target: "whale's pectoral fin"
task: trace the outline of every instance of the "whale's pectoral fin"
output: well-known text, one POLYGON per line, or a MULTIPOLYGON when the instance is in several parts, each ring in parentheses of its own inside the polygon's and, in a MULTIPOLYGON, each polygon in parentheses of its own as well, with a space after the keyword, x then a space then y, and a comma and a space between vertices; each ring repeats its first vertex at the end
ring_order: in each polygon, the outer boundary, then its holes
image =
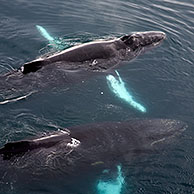
POLYGON ((0 154, 3 155, 3 159, 6 160, 8 160, 15 155, 25 154, 23 153, 30 151, 28 150, 32 150, 34 146, 33 147, 33 142, 29 140, 25 140, 27 141, 21 141, 8 143, 4 145, 4 147, 0 149, 0 154))
POLYGON ((43 65, 44 62, 41 60, 34 60, 36 61, 32 61, 28 63, 26 63, 20 68, 22 69, 20 69, 23 74, 27 74, 31 72, 35 72, 40 69, 43 65))

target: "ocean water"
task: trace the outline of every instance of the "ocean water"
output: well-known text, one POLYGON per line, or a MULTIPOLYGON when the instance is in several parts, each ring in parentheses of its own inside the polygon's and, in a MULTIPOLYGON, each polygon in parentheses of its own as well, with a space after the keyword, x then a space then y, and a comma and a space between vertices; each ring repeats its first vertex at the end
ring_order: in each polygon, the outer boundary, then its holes
MULTIPOLYGON (((177 194, 194 193, 194 171, 193 167, 194 161, 194 144, 193 140, 194 134, 194 77, 193 59, 194 53, 194 0, 188 0, 103 0, 96 1, 92 0, 68 1, 56 0, 38 1, 16 0, 10 1, 0 0, 0 71, 2 75, 10 70, 19 68, 23 64, 47 52, 48 42, 40 34, 36 28, 36 24, 42 26, 54 37, 79 43, 100 38, 120 36, 131 32, 157 30, 165 32, 167 37, 160 46, 140 56, 117 69, 125 84, 137 100, 146 107, 147 113, 139 112, 125 102, 115 96, 110 90, 104 75, 91 77, 86 81, 74 84, 64 85, 54 73, 47 77, 54 80, 51 85, 46 76, 34 86, 31 81, 25 88, 19 85, 20 90, 7 88, 1 89, 1 101, 27 95, 25 99, 20 100, 5 104, 0 104, 0 145, 3 146, 7 142, 22 139, 66 127, 96 122, 111 121, 121 121, 134 118, 164 118, 180 120, 188 124, 187 130, 179 137, 177 141, 167 145, 162 151, 147 155, 139 155, 131 161, 127 168, 122 168, 125 181, 120 193, 133 194, 140 193, 144 194, 161 193, 177 194)), ((96 184, 91 182, 89 177, 85 180, 73 182, 68 185, 61 185, 66 181, 53 177, 53 188, 50 182, 38 183, 31 186, 31 177, 26 177, 24 184, 29 184, 29 190, 25 191, 19 189, 14 170, 8 180, 6 170, 0 180, 0 192, 4 194, 13 193, 40 194, 47 193, 82 194, 79 188, 85 187, 85 193, 97 193, 97 191, 87 191, 87 185, 96 184)), ((78 79, 73 77, 70 79, 78 79)))

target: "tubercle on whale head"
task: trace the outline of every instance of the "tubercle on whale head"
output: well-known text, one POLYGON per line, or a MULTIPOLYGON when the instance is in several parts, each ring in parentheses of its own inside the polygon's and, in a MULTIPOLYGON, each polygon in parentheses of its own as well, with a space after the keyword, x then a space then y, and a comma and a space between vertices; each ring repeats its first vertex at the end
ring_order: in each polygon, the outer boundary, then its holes
POLYGON ((159 44, 166 38, 166 34, 164 32, 158 31, 148 31, 146 32, 139 32, 133 33, 129 35, 124 35, 126 36, 121 37, 121 40, 130 48, 134 51, 140 48, 142 48, 150 46, 155 46, 159 44))

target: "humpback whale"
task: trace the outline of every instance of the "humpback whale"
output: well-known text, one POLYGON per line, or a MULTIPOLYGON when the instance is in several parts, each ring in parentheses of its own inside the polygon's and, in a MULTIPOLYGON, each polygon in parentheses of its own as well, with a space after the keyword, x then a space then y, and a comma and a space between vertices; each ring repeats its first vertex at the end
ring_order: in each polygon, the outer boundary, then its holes
POLYGON ((44 66, 55 63, 63 63, 65 69, 71 70, 80 69, 85 69, 91 71, 105 71, 115 66, 121 61, 125 60, 129 60, 135 57, 141 53, 147 48, 153 47, 161 43, 165 37, 165 33, 158 31, 150 31, 146 32, 140 32, 134 33, 110 40, 103 40, 95 41, 78 45, 46 57, 41 57, 37 59, 30 62, 24 64, 20 69, 24 75, 31 72, 35 72, 44 66))
POLYGON ((170 140, 177 135, 182 133, 188 126, 180 121, 168 119, 136 119, 134 120, 119 122, 110 122, 90 124, 79 126, 75 126, 42 136, 20 141, 7 143, 0 150, 0 191, 6 193, 10 184, 10 191, 17 193, 42 193, 53 193, 58 194, 63 193, 67 194, 88 193, 94 193, 95 182, 99 179, 104 169, 111 169, 112 173, 117 165, 121 164, 123 170, 127 168, 136 157, 145 156, 165 148, 164 145, 171 142, 170 140))
POLYGON ((83 83, 87 80, 95 75, 98 76, 111 75, 109 74, 115 75, 114 71, 122 61, 125 62, 134 58, 143 52, 148 50, 153 47, 160 44, 164 40, 165 36, 164 32, 151 31, 149 32, 144 32, 132 33, 129 35, 125 35, 119 38, 115 38, 111 40, 101 40, 85 43, 69 48, 57 53, 42 57, 25 64, 18 70, 12 70, 6 74, 0 75, 0 90, 1 94, 0 99, 0 104, 3 104, 16 101, 20 99, 23 99, 32 94, 40 91, 43 92, 49 88, 53 89, 64 87, 70 87, 76 83, 83 83), (31 74, 38 71, 32 75, 31 74))
POLYGON ((116 155, 121 158, 122 153, 133 152, 138 150, 149 149, 159 142, 164 141, 172 137, 181 132, 186 128, 186 124, 180 121, 173 120, 167 119, 146 119, 142 120, 136 119, 131 121, 119 122, 112 122, 92 124, 87 125, 83 126, 75 126, 68 129, 58 131, 39 138, 34 138, 30 140, 25 140, 7 143, 4 147, 0 149, 0 155, 2 155, 5 160, 32 151, 42 149, 53 148, 66 154, 67 154, 67 158, 72 156, 69 152, 80 154, 84 157, 84 153, 87 149, 87 154, 90 154, 90 159, 88 160, 95 158, 94 161, 90 161, 91 163, 95 161, 97 155, 101 161, 105 161, 103 157, 107 158, 107 153, 110 158, 116 155))

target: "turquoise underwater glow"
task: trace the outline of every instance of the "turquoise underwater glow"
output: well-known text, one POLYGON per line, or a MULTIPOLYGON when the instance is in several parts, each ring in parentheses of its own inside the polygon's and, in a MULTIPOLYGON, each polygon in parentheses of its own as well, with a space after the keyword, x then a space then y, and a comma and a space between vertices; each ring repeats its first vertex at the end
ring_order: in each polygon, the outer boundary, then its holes
POLYGON ((54 38, 48 33, 46 29, 41 26, 37 25, 36 26, 36 27, 42 36, 49 41, 50 45, 51 46, 56 49, 59 50, 63 50, 65 48, 62 42, 54 38))
MULTIPOLYGON (((116 180, 106 182, 101 180, 98 182, 97 187, 98 194, 120 194, 124 183, 124 178, 122 175, 121 167, 119 164, 117 167, 117 171, 118 175, 116 179, 116 180)), ((110 75, 107 76, 107 79, 111 85, 111 91, 112 91, 117 94, 119 94, 118 96, 125 99, 129 99, 129 94, 128 94, 126 89, 124 86, 124 84, 119 75, 117 71, 117 75, 119 76, 119 81, 117 80, 116 79, 114 76, 110 75)), ((36 25, 37 28, 41 35, 48 40, 52 47, 57 48, 55 49, 61 50, 61 47, 59 47, 61 43, 57 40, 54 39, 42 26, 36 25)), ((134 107, 135 105, 134 101, 130 100, 134 107)), ((136 107, 141 107, 137 103, 136 107)), ((141 108, 141 110, 145 111, 142 107, 141 108)))
MULTIPOLYGON (((107 76, 106 77, 109 87, 112 92, 116 94, 116 96, 122 99, 132 106, 134 108, 139 111, 143 112, 144 113, 146 112, 146 108, 135 100, 133 96, 127 90, 125 86, 125 84, 121 78, 118 72, 119 71, 115 71, 118 77, 118 79, 114 77, 114 76, 110 74, 107 76)), ((48 40, 52 47, 53 47, 58 50, 63 50, 64 48, 64 44, 62 47, 62 42, 53 38, 42 26, 36 25, 36 27, 42 36, 48 40)))
POLYGON ((108 182, 100 180, 99 181, 97 185, 97 190, 98 194, 120 194, 122 190, 123 185, 125 181, 124 182, 124 178, 122 174, 121 167, 119 164, 117 167, 117 171, 118 175, 116 179, 115 180, 107 181, 108 182))
POLYGON ((132 95, 133 94, 130 94, 127 90, 125 86, 125 84, 122 80, 118 72, 119 71, 115 71, 118 77, 118 79, 117 79, 112 75, 111 74, 107 76, 106 77, 109 87, 113 93, 115 93, 117 97, 121 98, 122 99, 128 103, 133 107, 138 110, 144 113, 146 112, 146 108, 144 106, 137 102, 136 101, 132 95))
POLYGON ((49 42, 53 42, 54 40, 55 39, 51 36, 50 35, 46 30, 46 28, 45 30, 42 26, 36 25, 36 27, 42 36, 48 40, 49 42))

